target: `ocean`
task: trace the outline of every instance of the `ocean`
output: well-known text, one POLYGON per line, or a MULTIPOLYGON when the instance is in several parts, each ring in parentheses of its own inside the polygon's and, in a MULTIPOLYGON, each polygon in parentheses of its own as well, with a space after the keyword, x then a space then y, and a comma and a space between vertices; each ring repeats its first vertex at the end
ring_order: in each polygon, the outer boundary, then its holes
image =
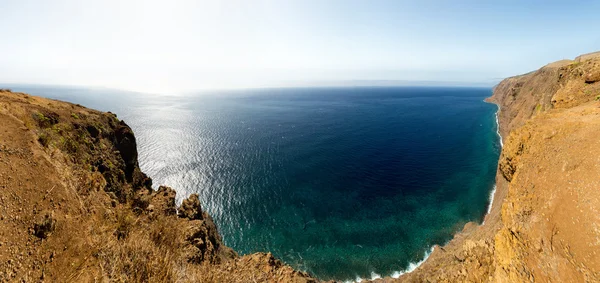
POLYGON ((10 86, 13 90, 78 103, 85 106, 115 113, 133 128, 138 142, 140 166, 153 179, 156 186, 166 184, 178 191, 178 201, 192 193, 198 193, 204 209, 212 215, 226 244, 241 254, 268 251, 292 266, 311 273, 321 279, 352 280, 400 275, 422 260, 434 244, 444 244, 469 221, 481 222, 487 210, 495 176, 500 147, 495 116, 496 106, 482 101, 491 94, 491 88, 395 87, 295 88, 214 91, 183 95, 151 95, 113 90, 20 85, 10 86))

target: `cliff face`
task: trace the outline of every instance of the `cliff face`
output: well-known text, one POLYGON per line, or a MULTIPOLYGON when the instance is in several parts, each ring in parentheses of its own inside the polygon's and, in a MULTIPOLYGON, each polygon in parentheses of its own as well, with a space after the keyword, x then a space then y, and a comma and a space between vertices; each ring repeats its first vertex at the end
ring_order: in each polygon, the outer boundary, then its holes
POLYGON ((500 132, 505 140, 498 167, 496 196, 491 213, 487 216, 484 225, 468 224, 452 241, 442 248, 436 247, 429 260, 414 272, 402 277, 398 281, 417 282, 427 281, 444 282, 594 282, 600 281, 600 184, 600 86, 600 53, 582 55, 574 60, 565 60, 546 65, 537 71, 503 80, 494 90, 493 96, 487 100, 500 106, 499 118, 500 132))
POLYGON ((507 197, 502 206, 502 216, 503 228, 495 235, 497 267, 494 277, 499 280, 526 280, 576 282, 600 280, 600 215, 597 210, 600 200, 600 185, 599 172, 600 152, 596 150, 600 144, 600 102, 600 54, 589 54, 577 58, 573 61, 563 61, 546 66, 535 73, 504 80, 490 99, 501 106, 500 118, 502 124, 510 133, 499 162, 499 170, 504 178, 510 183, 507 197))
POLYGON ((94 282, 98 281, 141 282, 223 282, 271 281, 306 282, 314 281, 307 274, 293 270, 268 254, 255 254, 241 257, 224 245, 210 215, 203 211, 197 196, 192 194, 177 210, 175 199, 175 191, 163 185, 156 191, 152 189, 152 180, 139 170, 137 157, 136 140, 130 128, 113 114, 101 112, 66 103, 0 89, 0 281, 94 282))

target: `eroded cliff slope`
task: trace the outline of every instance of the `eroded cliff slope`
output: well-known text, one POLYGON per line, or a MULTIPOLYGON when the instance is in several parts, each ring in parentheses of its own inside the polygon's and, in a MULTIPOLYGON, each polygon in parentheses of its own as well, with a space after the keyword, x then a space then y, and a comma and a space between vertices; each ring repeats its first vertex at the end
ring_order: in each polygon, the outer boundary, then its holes
POLYGON ((268 254, 255 254, 241 257, 223 244, 217 229, 210 216, 202 210, 197 195, 192 195, 176 210, 175 190, 161 185, 158 190, 152 190, 152 180, 139 170, 135 137, 130 128, 113 114, 100 112, 72 104, 0 89, 0 281, 5 282, 295 282, 314 282, 307 274, 293 270, 268 254))
POLYGON ((581 56, 573 60, 563 60, 545 66, 537 71, 503 80, 494 90, 493 96, 487 100, 500 106, 499 116, 500 132, 504 139, 504 145, 500 158, 496 180, 498 188, 491 213, 486 216, 484 225, 467 224, 464 230, 443 248, 437 247, 429 259, 417 270, 398 279, 407 282, 600 282, 600 150, 600 52, 581 56))

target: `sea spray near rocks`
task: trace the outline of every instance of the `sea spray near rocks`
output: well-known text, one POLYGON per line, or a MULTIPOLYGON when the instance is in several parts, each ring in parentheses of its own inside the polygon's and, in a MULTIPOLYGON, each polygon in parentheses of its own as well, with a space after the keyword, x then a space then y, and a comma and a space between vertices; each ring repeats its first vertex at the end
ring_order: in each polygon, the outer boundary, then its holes
MULTIPOLYGON (((423 259, 417 262, 410 262, 405 270, 399 271, 395 271, 388 277, 394 278, 396 279, 405 274, 413 272, 416 269, 427 260, 433 251, 434 247, 431 247, 424 255, 423 259)), ((371 278, 371 280, 373 279, 377 279, 375 278, 371 278)))
MULTIPOLYGON (((490 213, 492 208, 495 195, 497 187, 495 184, 491 192, 490 193, 489 204, 488 206, 486 215, 490 213)), ((483 221, 482 224, 483 225, 485 221, 483 221)))
POLYGON ((499 105, 498 104, 498 109, 495 115, 496 125, 496 131, 499 138, 499 141, 502 148, 504 146, 503 141, 502 135, 500 133, 500 127, 498 117, 501 109, 499 105))
MULTIPOLYGON (((496 131, 500 145, 500 149, 502 149, 503 145, 503 141, 502 136, 500 133, 500 126, 499 122, 498 117, 500 111, 500 107, 498 104, 498 109, 495 114, 496 130, 496 131)), ((489 204, 487 210, 486 215, 490 213, 492 209, 495 196, 497 188, 497 184, 494 184, 493 188, 490 193, 489 200, 489 204)), ((482 222, 482 225, 485 224, 485 215, 482 222)))
POLYGON ((433 251, 434 248, 432 246, 431 249, 425 253, 423 259, 418 262, 414 263, 410 262, 408 266, 404 271, 394 272, 390 277, 394 278, 398 278, 403 275, 412 272, 427 260, 433 251))
POLYGON ((384 277, 390 277, 396 279, 400 277, 405 274, 413 272, 415 270, 422 264, 427 260, 433 251, 433 247, 426 251, 423 257, 420 261, 416 262, 410 262, 406 268, 406 269, 399 271, 395 271, 390 274, 383 276, 372 271, 370 276, 365 278, 358 277, 352 281, 344 281, 348 283, 353 282, 357 282, 355 283, 366 281, 380 279, 384 277))

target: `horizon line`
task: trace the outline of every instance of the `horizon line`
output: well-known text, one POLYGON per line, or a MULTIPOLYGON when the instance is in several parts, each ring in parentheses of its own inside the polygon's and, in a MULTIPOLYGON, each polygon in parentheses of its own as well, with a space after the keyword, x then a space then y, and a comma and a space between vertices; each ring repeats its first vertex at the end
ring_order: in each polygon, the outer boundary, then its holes
POLYGON ((342 88, 365 87, 463 87, 486 88, 492 88, 499 83, 502 79, 491 79, 488 81, 471 82, 465 81, 447 81, 425 80, 340 80, 318 81, 292 81, 258 85, 238 85, 207 87, 193 87, 159 91, 148 90, 144 90, 134 87, 122 87, 116 86, 96 85, 49 83, 29 83, 7 82, 0 82, 0 88, 6 88, 23 86, 26 87, 48 87, 71 88, 94 89, 106 89, 145 94, 163 95, 168 94, 188 94, 209 91, 243 90, 262 89, 308 88, 342 88))

